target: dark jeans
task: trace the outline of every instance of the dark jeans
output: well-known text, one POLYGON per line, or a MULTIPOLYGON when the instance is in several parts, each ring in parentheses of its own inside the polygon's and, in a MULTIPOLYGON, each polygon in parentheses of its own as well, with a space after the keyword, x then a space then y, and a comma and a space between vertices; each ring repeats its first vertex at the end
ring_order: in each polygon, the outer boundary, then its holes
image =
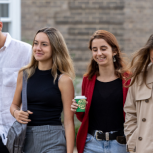
POLYGON ((3 143, 1 137, 0 138, 0 153, 9 153, 9 152, 6 147, 3 143))

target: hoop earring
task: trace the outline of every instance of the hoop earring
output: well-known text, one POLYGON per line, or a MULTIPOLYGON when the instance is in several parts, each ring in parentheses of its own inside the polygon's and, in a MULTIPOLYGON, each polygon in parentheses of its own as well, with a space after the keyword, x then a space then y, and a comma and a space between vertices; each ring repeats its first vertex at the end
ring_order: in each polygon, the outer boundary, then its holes
POLYGON ((116 59, 114 55, 113 58, 113 62, 116 62, 116 59))

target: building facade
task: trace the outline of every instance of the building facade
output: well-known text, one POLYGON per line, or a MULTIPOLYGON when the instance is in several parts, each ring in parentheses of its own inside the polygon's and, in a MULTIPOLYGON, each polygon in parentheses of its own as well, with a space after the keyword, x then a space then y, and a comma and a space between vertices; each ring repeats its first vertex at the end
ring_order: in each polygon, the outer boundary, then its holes
MULTIPOLYGON (((32 42, 34 36, 38 29, 45 27, 54 27, 58 29, 63 35, 65 39, 74 62, 76 73, 78 76, 82 76, 85 72, 90 59, 91 59, 91 53, 88 48, 88 42, 92 34, 97 30, 101 29, 109 31, 113 33, 116 37, 120 45, 121 51, 129 54, 137 50, 144 45, 148 38, 153 32, 153 20, 152 16, 153 8, 153 1, 149 0, 143 1, 145 0, 22 0, 19 2, 21 0, 0 0, 0 1, 9 1, 10 5, 16 1, 22 5, 14 10, 19 11, 21 7, 21 24, 19 32, 21 28, 21 39, 27 42, 32 42)), ((10 18, 10 23, 14 23, 14 18, 10 18)))

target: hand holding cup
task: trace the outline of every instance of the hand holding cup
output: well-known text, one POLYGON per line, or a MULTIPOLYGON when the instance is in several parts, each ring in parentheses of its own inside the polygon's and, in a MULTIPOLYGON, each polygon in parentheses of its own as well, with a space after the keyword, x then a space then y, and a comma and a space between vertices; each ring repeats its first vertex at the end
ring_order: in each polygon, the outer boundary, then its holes
POLYGON ((85 112, 86 105, 87 103, 86 99, 88 99, 84 96, 77 96, 72 100, 71 111, 76 112, 85 112))
POLYGON ((72 100, 71 111, 76 112, 77 109, 79 105, 76 103, 75 99, 72 100))

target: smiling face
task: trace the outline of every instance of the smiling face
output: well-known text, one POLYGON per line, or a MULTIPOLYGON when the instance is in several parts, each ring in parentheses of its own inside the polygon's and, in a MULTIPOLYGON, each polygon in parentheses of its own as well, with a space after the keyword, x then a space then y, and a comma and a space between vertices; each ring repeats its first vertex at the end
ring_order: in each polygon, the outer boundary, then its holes
POLYGON ((92 42, 92 54, 93 58, 97 63, 100 66, 107 66, 113 64, 113 56, 117 54, 114 52, 113 54, 112 47, 103 39, 94 39, 92 42))
POLYGON ((47 35, 45 33, 41 32, 37 34, 34 40, 33 50, 33 54, 36 60, 39 61, 46 61, 51 60, 52 52, 50 42, 47 35))

